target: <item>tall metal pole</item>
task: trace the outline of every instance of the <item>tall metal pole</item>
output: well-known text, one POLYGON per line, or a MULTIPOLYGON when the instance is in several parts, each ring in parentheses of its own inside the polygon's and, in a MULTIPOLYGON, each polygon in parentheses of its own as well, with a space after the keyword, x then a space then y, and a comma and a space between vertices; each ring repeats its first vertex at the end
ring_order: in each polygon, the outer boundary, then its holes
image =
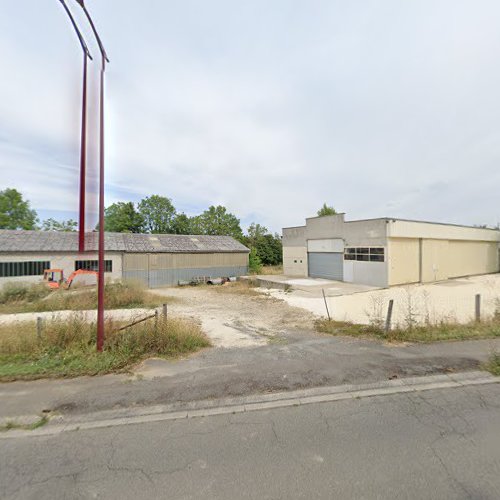
POLYGON ((100 155, 99 156, 99 221, 98 244, 98 296, 97 319, 97 350, 102 351, 104 343, 105 332, 104 329, 104 292, 105 282, 104 278, 105 254, 104 221, 104 182, 105 178, 104 173, 104 162, 105 164, 104 151, 104 76, 106 61, 110 62, 96 28, 83 0, 76 0, 83 10, 88 20, 98 44, 101 54, 101 61, 100 84, 99 127, 100 131, 99 144, 100 155))
POLYGON ((72 14, 64 0, 60 0, 63 7, 69 18, 79 40, 83 53, 83 73, 82 96, 82 116, 81 133, 80 156, 80 188, 79 211, 79 252, 85 252, 85 205, 86 183, 86 144, 87 104, 87 65, 88 59, 92 60, 92 56, 78 27, 72 14))
POLYGON ((98 297, 97 320, 97 350, 102 351, 104 343, 104 291, 105 283, 104 279, 105 251, 104 226, 104 195, 105 191, 104 186, 104 83, 105 57, 102 53, 102 62, 100 76, 100 104, 99 109, 100 117, 99 121, 100 125, 100 130, 99 147, 100 151, 99 168, 99 220, 98 255, 98 297))
POLYGON ((86 195, 86 139, 87 133, 86 129, 87 123, 87 56, 84 52, 83 71, 82 102, 81 142, 80 155, 80 187, 79 210, 79 252, 82 253, 85 251, 85 221, 86 203, 85 199, 86 195))

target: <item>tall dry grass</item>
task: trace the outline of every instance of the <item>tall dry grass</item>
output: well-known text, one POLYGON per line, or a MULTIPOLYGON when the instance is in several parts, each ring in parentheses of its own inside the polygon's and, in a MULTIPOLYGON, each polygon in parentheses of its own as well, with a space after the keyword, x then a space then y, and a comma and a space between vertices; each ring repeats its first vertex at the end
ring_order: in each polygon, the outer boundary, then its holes
POLYGON ((123 323, 106 322, 106 337, 103 353, 96 353, 96 324, 85 322, 81 314, 75 313, 69 319, 62 321, 55 318, 43 324, 41 335, 37 336, 36 322, 22 322, 6 325, 0 325, 0 380, 26 379, 53 376, 65 376, 92 375, 124 370, 145 358, 154 356, 165 357, 174 357, 199 350, 210 345, 208 338, 203 334, 199 325, 189 320, 159 316, 157 322, 153 319, 144 322, 122 331, 117 330, 123 323))
MULTIPOLYGON (((97 308, 97 295, 96 288, 79 288, 67 290, 59 290, 51 291, 42 284, 31 285, 21 284, 12 284, 6 283, 0 295, 0 313, 40 312, 66 310, 88 310, 97 308)), ((139 283, 125 281, 127 282, 105 283, 105 308, 110 309, 144 307, 155 307, 170 300, 148 291, 139 283)))

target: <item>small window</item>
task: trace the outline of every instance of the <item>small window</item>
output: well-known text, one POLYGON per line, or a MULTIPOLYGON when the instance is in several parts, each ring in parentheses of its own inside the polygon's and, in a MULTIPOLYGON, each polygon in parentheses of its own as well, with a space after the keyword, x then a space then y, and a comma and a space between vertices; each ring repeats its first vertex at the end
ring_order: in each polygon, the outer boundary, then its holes
MULTIPOLYGON (((76 260, 75 263, 75 271, 82 269, 83 270, 87 270, 98 271, 98 260, 76 260)), ((105 272, 112 272, 112 260, 105 260, 105 272)))
POLYGON ((4 262, 0 263, 0 277, 11 277, 34 276, 43 275, 44 271, 45 270, 50 268, 50 261, 29 261, 27 262, 4 262))
POLYGON ((344 260, 358 261, 367 262, 384 262, 385 253, 385 249, 382 247, 350 247, 345 249, 344 260))

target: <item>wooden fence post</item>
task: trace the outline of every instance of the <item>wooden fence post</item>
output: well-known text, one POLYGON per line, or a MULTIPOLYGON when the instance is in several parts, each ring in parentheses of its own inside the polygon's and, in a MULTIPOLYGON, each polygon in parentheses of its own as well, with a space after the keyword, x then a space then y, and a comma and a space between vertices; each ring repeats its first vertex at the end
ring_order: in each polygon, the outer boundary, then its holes
POLYGON ((392 315, 394 299, 390 299, 389 301, 386 319, 385 326, 385 332, 389 332, 391 328, 392 315))
POLYGON ((36 322, 37 338, 40 342, 41 339, 42 331, 42 321, 43 323, 42 317, 37 317, 36 322))
POLYGON ((475 297, 475 320, 476 322, 480 322, 481 320, 481 296, 480 294, 476 294, 475 297))
POLYGON ((168 307, 167 303, 164 303, 162 307, 162 311, 163 315, 165 318, 166 320, 168 311, 168 307))
POLYGON ((322 291, 322 292, 326 309, 329 322, 331 319, 330 315, 326 298, 325 293, 323 288, 322 291))
POLYGON ((154 323, 155 333, 159 332, 158 331, 158 320, 159 314, 157 309, 155 310, 154 319, 154 323))

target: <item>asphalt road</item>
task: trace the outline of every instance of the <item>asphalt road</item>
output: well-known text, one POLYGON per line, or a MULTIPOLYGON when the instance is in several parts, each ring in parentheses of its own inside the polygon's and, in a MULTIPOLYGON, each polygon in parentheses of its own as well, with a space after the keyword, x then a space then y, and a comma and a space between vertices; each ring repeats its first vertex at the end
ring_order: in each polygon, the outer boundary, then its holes
POLYGON ((65 432, 56 435, 0 439, 0 476, 1 498, 10 499, 166 499, 348 499, 500 499, 500 384, 485 385, 374 397, 254 412, 65 432))

